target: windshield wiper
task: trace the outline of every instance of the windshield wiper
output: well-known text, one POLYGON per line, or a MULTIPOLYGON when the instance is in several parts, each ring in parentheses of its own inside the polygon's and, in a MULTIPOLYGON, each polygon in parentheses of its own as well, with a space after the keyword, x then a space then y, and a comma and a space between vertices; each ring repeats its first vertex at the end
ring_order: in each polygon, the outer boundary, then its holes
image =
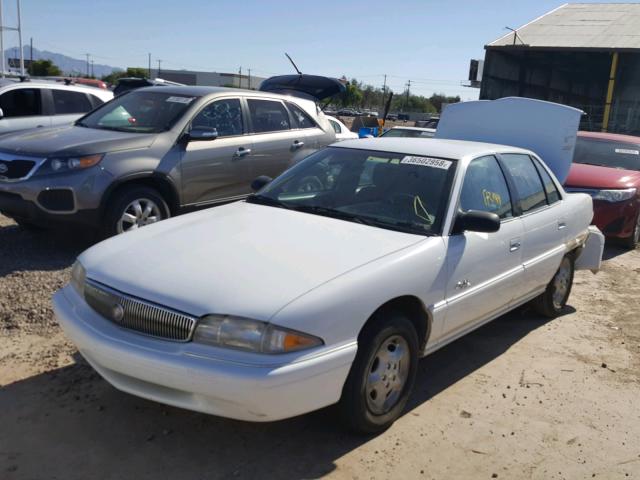
POLYGON ((273 198, 262 195, 256 194, 251 194, 245 199, 249 203, 253 203, 263 205, 272 206, 280 208, 290 209, 291 207, 283 202, 273 198))
POLYGON ((309 205, 298 205, 294 207, 289 207, 294 210, 306 213, 310 213, 328 217, 350 221, 363 224, 370 225, 366 220, 358 216, 349 213, 334 209, 326 207, 309 205))

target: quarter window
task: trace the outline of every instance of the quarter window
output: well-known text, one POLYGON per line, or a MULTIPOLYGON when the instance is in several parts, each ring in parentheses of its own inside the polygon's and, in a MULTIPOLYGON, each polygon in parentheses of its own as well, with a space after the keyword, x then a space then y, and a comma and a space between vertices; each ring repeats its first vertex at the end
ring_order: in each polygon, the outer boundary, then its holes
POLYGON ((467 169, 461 193, 460 206, 463 211, 475 210, 491 212, 496 214, 502 219, 512 217, 513 213, 510 195, 503 172, 494 156, 487 156, 473 160, 467 169))
POLYGON ((501 156, 508 171, 513 179, 520 199, 520 203, 523 214, 546 205, 547 203, 545 191, 539 175, 530 157, 524 154, 502 154, 501 156))
POLYGON ((201 127, 216 129, 219 137, 243 135, 243 125, 241 105, 239 99, 226 99, 213 102, 208 105, 196 115, 192 122, 192 128, 201 127))
POLYGON ((315 122, 311 119, 309 115, 300 108, 291 102, 287 102, 287 105, 292 114, 294 128, 298 128, 302 129, 309 128, 315 128, 316 126, 315 122))
POLYGON ((0 96, 0 108, 2 108, 4 117, 13 117, 36 116, 42 114, 41 99, 41 93, 40 89, 34 88, 21 88, 8 91, 0 96))
POLYGON ((287 110, 281 102, 268 100, 247 99, 254 134, 255 133, 272 132, 276 131, 289 130, 291 127, 287 110))
POLYGON ((335 133, 339 134, 341 133, 341 129, 340 125, 336 122, 330 119, 329 120, 329 121, 335 132, 335 133))
POLYGON ((550 205, 560 200, 560 195, 558 190, 556 186, 551 177, 545 168, 533 157, 533 161, 539 173, 543 183, 547 197, 547 201, 550 205))
POLYGON ((66 114, 85 113, 93 109, 91 102, 84 93, 64 90, 51 89, 54 105, 54 111, 56 115, 66 114))

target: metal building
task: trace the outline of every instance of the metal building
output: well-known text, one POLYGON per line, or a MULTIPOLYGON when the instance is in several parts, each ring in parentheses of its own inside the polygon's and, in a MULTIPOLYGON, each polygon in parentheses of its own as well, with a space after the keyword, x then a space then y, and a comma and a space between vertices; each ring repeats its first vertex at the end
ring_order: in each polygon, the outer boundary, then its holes
POLYGON ((565 4, 485 46, 486 52, 481 84, 480 99, 495 99, 507 96, 520 96, 552 101, 577 107, 586 112, 581 129, 640 135, 640 4, 565 4))
POLYGON ((224 86, 228 87, 257 89, 265 78, 252 75, 233 73, 205 72, 199 71, 162 69, 159 73, 157 69, 151 69, 151 78, 159 78, 180 83, 187 85, 210 86, 224 86))

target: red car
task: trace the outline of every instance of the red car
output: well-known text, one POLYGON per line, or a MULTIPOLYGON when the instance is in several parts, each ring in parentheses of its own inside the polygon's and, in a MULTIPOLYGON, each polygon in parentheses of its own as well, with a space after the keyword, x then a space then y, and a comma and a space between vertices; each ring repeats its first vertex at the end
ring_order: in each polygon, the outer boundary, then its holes
POLYGON ((565 186, 566 191, 578 191, 588 193, 593 197, 594 215, 593 222, 607 237, 618 238, 629 248, 634 248, 640 240, 640 137, 615 134, 590 132, 579 132, 573 162, 565 186))

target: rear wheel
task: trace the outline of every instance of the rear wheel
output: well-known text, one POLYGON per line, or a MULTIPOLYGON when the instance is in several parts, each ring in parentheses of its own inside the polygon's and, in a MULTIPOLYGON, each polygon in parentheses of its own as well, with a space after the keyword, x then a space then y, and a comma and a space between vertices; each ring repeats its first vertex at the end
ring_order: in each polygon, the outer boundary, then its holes
POLYGON ((631 249, 635 249, 640 241, 640 211, 637 217, 634 230, 632 235, 622 240, 622 244, 627 248, 631 249))
POLYGON ((169 209, 166 203, 159 193, 152 188, 141 186, 133 186, 117 193, 112 199, 107 207, 103 232, 105 236, 111 236, 135 230, 144 226, 152 224, 170 217, 169 209))
POLYGON ((360 433, 374 433, 382 431, 389 427, 401 414, 411 393, 416 376, 418 359, 418 337, 414 326, 406 317, 396 312, 382 312, 362 331, 359 340, 358 351, 345 385, 340 403, 341 414, 351 429, 360 433))
POLYGON ((544 293, 534 299, 533 304, 536 311, 541 314, 550 318, 555 318, 560 314, 566 305, 571 291, 574 274, 574 263, 573 256, 569 254, 564 256, 558 269, 551 281, 549 283, 544 293))

